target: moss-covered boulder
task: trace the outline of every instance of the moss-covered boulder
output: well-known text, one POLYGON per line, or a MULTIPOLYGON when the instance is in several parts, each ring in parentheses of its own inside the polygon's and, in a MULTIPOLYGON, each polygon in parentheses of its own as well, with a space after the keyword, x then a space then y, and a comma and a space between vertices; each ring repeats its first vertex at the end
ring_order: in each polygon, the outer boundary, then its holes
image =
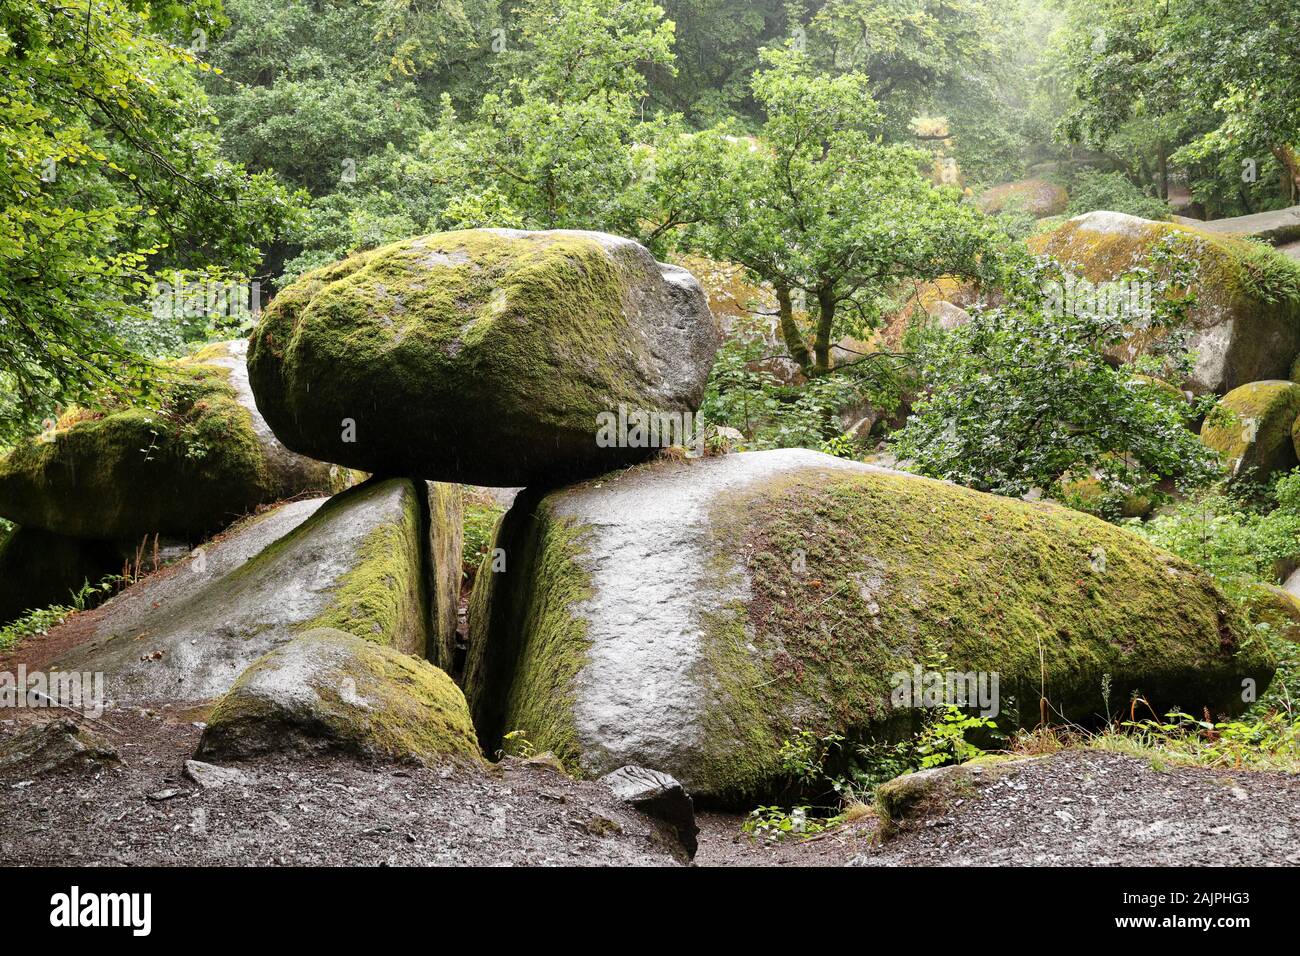
POLYGON ((1065 212, 1069 199, 1067 191, 1061 186, 1042 179, 1030 179, 998 185, 987 189, 979 196, 978 204, 982 210, 988 213, 1015 212, 1038 218, 1058 215, 1065 212))
POLYGON ((108 696, 116 701, 202 701, 221 695, 254 660, 306 630, 322 627, 339 629, 369 641, 423 657, 428 650, 432 616, 429 603, 427 501, 426 483, 400 479, 366 482, 294 516, 283 534, 268 541, 263 529, 275 514, 248 523, 210 550, 206 547, 174 569, 140 601, 130 590, 98 611, 92 638, 69 652, 60 663, 62 669, 105 672, 108 696), (243 538, 251 538, 261 549, 243 548, 243 538))
POLYGON ((1300 597, 1284 588, 1269 584, 1258 584, 1248 589, 1243 596, 1245 611, 1253 626, 1265 625, 1275 636, 1300 645, 1300 597))
POLYGON ((275 297, 254 334, 248 367, 259 404, 280 439, 299 452, 374 472, 495 486, 562 482, 647 457, 654 449, 598 444, 599 416, 625 408, 680 416, 699 407, 718 337, 698 282, 682 268, 659 264, 636 242, 597 232, 473 230, 418 237, 366 252, 306 275, 275 297))
POLYGON ((502 521, 496 541, 507 557, 504 570, 480 572, 473 595, 466 691, 485 750, 493 751, 504 732, 521 731, 536 748, 553 750, 567 765, 595 775, 629 763, 669 772, 697 796, 761 792, 780 772, 780 747, 799 730, 862 736, 910 727, 916 711, 891 705, 895 679, 946 656, 942 671, 998 673, 1001 722, 1036 722, 1040 690, 1064 718, 1084 721, 1102 712, 1105 675, 1118 696, 1138 690, 1156 705, 1223 711, 1238 707, 1242 676, 1268 680, 1272 665, 1246 637, 1246 624, 1205 573, 1111 524, 1058 506, 1008 499, 802 450, 781 450, 647 465, 547 495, 524 493, 502 521))
POLYGON ((1202 424, 1200 436, 1203 443, 1218 453, 1228 474, 1236 478, 1262 481, 1275 472, 1289 469, 1297 465, 1297 454, 1291 431, 1300 416, 1300 384, 1282 380, 1269 380, 1249 383, 1235 388, 1221 399, 1202 424))
MULTIPOLYGON (((1149 255, 1163 243, 1170 243, 1175 254, 1195 261, 1197 302, 1189 318, 1190 348, 1197 352, 1196 366, 1186 386, 1198 393, 1224 393, 1249 382, 1287 377, 1300 346, 1300 266, 1275 250, 1247 240, 1207 233, 1185 225, 1151 221, 1120 213, 1099 210, 1068 220, 1056 230, 1029 238, 1031 251, 1052 255, 1074 273, 1095 283, 1113 280, 1149 262, 1149 255)), ((1145 352, 1161 333, 1148 329, 1135 329, 1120 350, 1125 358, 1145 352)))
POLYGON ((426 661, 332 628, 314 629, 269 652, 247 669, 215 707, 205 727, 196 755, 201 759, 235 759, 283 753, 310 754, 336 750, 371 759, 410 760, 429 765, 452 760, 479 762, 481 757, 463 694, 447 674, 426 661))
POLYGON ((1061 484, 1061 502, 1069 507, 1107 519, 1146 517, 1152 511, 1153 503, 1150 498, 1125 488, 1108 489, 1101 479, 1093 474, 1079 479, 1064 479, 1061 484))
POLYGON ((70 605, 73 596, 85 583, 96 584, 105 576, 121 570, 123 558, 111 543, 96 541, 84 541, 35 529, 16 528, 10 534, 0 537, 0 625, 4 625, 28 611, 56 604, 70 605))
POLYGON ((69 410, 52 428, 0 457, 0 515, 20 525, 79 538, 137 540, 145 534, 197 537, 216 531, 263 504, 310 492, 327 493, 345 488, 351 481, 350 472, 291 453, 278 442, 258 412, 245 372, 246 341, 218 343, 163 367, 158 408, 123 406, 69 410))

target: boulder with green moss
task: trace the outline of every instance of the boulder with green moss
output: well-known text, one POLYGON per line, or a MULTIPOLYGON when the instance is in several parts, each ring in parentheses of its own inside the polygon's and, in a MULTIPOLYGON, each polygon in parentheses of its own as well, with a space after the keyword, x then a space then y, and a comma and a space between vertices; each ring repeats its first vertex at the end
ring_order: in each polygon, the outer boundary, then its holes
POLYGON ((1240 707, 1241 678, 1270 679, 1272 662, 1246 638, 1246 624, 1205 573, 1113 525, 1053 504, 1022 502, 803 450, 779 450, 675 462, 659 461, 546 495, 524 492, 501 523, 496 542, 506 556, 504 569, 480 572, 472 599, 466 693, 486 750, 512 730, 586 774, 600 774, 630 763, 670 773, 695 795, 761 794, 781 773, 781 745, 800 730, 860 737, 911 727, 916 711, 891 705, 895 677, 942 660, 941 671, 998 673, 1002 726, 1037 720, 1040 691, 1063 719, 1086 721, 1103 711, 1103 678, 1122 696, 1138 690, 1156 705, 1225 711, 1240 707))
MULTIPOLYGON (((1244 239, 1208 233, 1186 225, 1151 221, 1116 212, 1098 211, 1070 219, 1055 230, 1029 238, 1031 251, 1054 256, 1070 271, 1095 283, 1110 281, 1149 264, 1149 255, 1162 243, 1171 242, 1175 254, 1195 261, 1197 301, 1189 317, 1189 347, 1197 353, 1196 365, 1186 386, 1198 393, 1223 393, 1249 382, 1287 377, 1300 346, 1300 265, 1271 248, 1244 239)), ((1158 334, 1149 329, 1135 329, 1122 349, 1124 359, 1148 351, 1158 334)))
POLYGON ((626 410, 680 417, 699 408, 718 335, 699 284, 685 269, 657 263, 647 250, 633 241, 594 232, 471 230, 413 238, 364 253, 306 275, 275 297, 254 334, 248 367, 259 405, 280 439, 298 452, 374 472, 495 486, 563 482, 648 457, 654 449, 599 440, 600 415, 626 410))
POLYGON ((1268 584, 1257 584, 1246 589, 1242 596, 1245 611, 1253 626, 1265 626, 1274 636, 1300 645, 1300 597, 1286 588, 1268 584))
POLYGON ((162 368, 159 408, 119 405, 97 409, 71 409, 50 429, 0 457, 0 515, 20 525, 78 538, 136 540, 147 534, 196 537, 218 530, 260 505, 306 493, 327 493, 345 488, 352 478, 348 471, 291 453, 279 443, 257 410, 245 371, 246 341, 218 343, 162 368))
POLYGON ((276 511, 262 514, 163 574, 157 585, 147 581, 140 595, 129 591, 97 611, 92 637, 63 656, 60 669, 105 672, 108 697, 116 701, 202 701, 221 695, 254 660, 306 630, 328 626, 409 654, 426 655, 433 616, 429 605, 427 499, 425 483, 404 479, 372 480, 323 502, 296 502, 281 508, 295 513, 279 522, 276 511))
POLYGON ((336 750, 371 759, 410 760, 429 765, 455 760, 479 763, 481 757, 463 694, 447 674, 426 661, 335 629, 325 628, 308 631, 255 661, 216 705, 203 732, 197 752, 199 759, 242 759, 270 753, 314 754, 336 750))
POLYGON ((0 627, 26 612, 56 604, 71 605, 75 594, 86 584, 97 585, 103 577, 121 570, 124 558, 112 544, 99 541, 84 541, 35 529, 17 528, 7 535, 0 537, 0 627))
POLYGON ((1218 453, 1227 473, 1235 478, 1261 481, 1276 472, 1289 469, 1297 465, 1297 454, 1291 432, 1300 415, 1300 385, 1283 379, 1247 383, 1227 393, 1205 419, 1200 434, 1203 443, 1218 453))
POLYGON ((1024 214, 1037 218, 1059 215, 1064 212, 1070 199, 1066 189, 1057 184, 1041 179, 1029 179, 994 186, 984 191, 978 198, 978 204, 984 212, 994 214, 1003 212, 1024 214))

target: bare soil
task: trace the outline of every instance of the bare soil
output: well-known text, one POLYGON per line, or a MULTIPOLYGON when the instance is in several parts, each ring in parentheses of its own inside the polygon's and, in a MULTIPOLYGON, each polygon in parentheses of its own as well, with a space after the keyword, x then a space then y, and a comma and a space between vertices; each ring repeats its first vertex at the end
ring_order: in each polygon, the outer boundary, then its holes
MULTIPOLYGON (((17 766, 0 771, 0 865, 566 865, 677 866, 685 862, 664 826, 618 802, 601 784, 570 779, 539 761, 508 760, 489 769, 360 763, 347 757, 237 764, 247 781, 206 790, 187 778, 182 769, 197 743, 202 712, 121 710, 79 723, 116 747, 123 761, 91 773, 67 769, 28 779, 17 766)), ((742 834, 743 814, 701 811, 698 866, 1135 865, 1300 865, 1300 778, 1286 774, 1179 767, 1157 769, 1141 758, 1092 750, 1072 750, 1023 764, 973 788, 964 788, 884 842, 873 814, 816 837, 771 843, 742 834)), ((0 741, 55 714, 30 710, 0 724, 0 741)))

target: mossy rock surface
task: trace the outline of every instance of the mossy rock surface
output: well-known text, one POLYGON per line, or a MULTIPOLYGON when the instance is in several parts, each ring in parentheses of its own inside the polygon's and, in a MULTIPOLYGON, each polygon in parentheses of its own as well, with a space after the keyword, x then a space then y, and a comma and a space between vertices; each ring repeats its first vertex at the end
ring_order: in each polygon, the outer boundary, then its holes
POLYGON ((426 553, 430 622, 427 656, 436 666, 451 672, 456 664, 456 636, 462 577, 462 563, 465 511, 461 486, 451 483, 427 482, 428 532, 426 553))
POLYGON ((652 450, 597 445, 598 415, 620 408, 682 414, 698 408, 718 340, 700 285, 682 268, 660 264, 636 242, 598 233, 471 230, 418 237, 373 250, 308 274, 275 297, 253 337, 248 368, 259 405, 278 436, 293 450, 368 471, 495 486, 563 482, 646 457, 652 450))
POLYGON ((247 523, 206 553, 207 547, 168 573, 138 601, 130 590, 101 609, 92 639, 65 654, 61 668, 105 672, 108 696, 117 701, 203 701, 222 695, 254 660, 306 630, 322 627, 339 629, 374 643, 423 657, 427 650, 430 624, 427 569, 426 484, 404 479, 372 480, 321 503, 303 502, 283 506, 292 516, 281 524, 274 513, 247 523), (267 541, 266 529, 284 533, 267 541), (258 550, 241 546, 248 537, 258 550))
POLYGON ((1265 624, 1277 636, 1300 645, 1300 597, 1278 586, 1267 584, 1259 584, 1250 589, 1246 598, 1246 612, 1253 625, 1265 624))
MULTIPOLYGON (((1028 239, 1032 252, 1051 255, 1074 273, 1096 283, 1112 280, 1147 264, 1150 253, 1162 242, 1172 242, 1175 253, 1193 260, 1197 265, 1196 291, 1198 300, 1189 318, 1190 348, 1198 353, 1194 371, 1185 386, 1198 393, 1224 393, 1249 382, 1288 377, 1293 359, 1300 350, 1300 266, 1275 250, 1247 240, 1205 232, 1186 225, 1151 221, 1116 212, 1096 211, 1071 219, 1052 231, 1028 239)), ((1125 344, 1117 349, 1117 357, 1126 358, 1149 350, 1159 332, 1135 329, 1125 344)))
POLYGON ((675 463, 657 462, 545 496, 522 496, 500 525, 497 542, 509 557, 505 572, 480 573, 471 607, 470 659, 465 686, 485 750, 491 753, 503 733, 516 730, 586 774, 634 763, 673 774, 693 793, 724 798, 760 794, 780 776, 779 747, 799 729, 858 737, 896 732, 914 721, 915 712, 891 706, 892 676, 948 655, 943 670, 997 672, 1003 724, 1037 721, 1040 687, 1065 719, 1085 721, 1100 714, 1105 674, 1118 694, 1139 691, 1158 706, 1238 708, 1241 677, 1271 678, 1271 662, 1245 641, 1246 624, 1205 573, 1113 525, 1059 506, 1008 499, 802 450, 782 450, 675 463))
POLYGON ((198 537, 219 530, 258 506, 303 493, 339 491, 350 483, 351 473, 289 452, 276 440, 257 411, 244 371, 245 342, 215 343, 163 368, 163 408, 122 407, 71 410, 51 429, 0 457, 0 514, 21 525, 79 538, 107 540, 137 540, 145 534, 198 537))
POLYGON ((111 543, 96 541, 85 541, 34 529, 17 528, 0 540, 0 626, 8 623, 28 611, 56 604, 69 605, 73 596, 85 583, 96 584, 105 576, 121 570, 123 557, 111 543))
POLYGON ((463 694, 447 674, 424 660, 335 629, 314 629, 269 652, 249 667, 213 709, 196 754, 201 759, 240 759, 266 754, 344 752, 371 759, 408 760, 430 765, 452 760, 479 763, 481 758, 463 694))
POLYGON ((980 195, 978 203, 982 210, 991 214, 1006 212, 1022 213, 1037 218, 1057 215, 1065 212, 1069 199, 1068 193, 1064 187, 1042 179, 1029 179, 991 187, 980 195))
POLYGON ((1200 436, 1203 443, 1218 453, 1226 472, 1234 478, 1263 481, 1276 472, 1290 469, 1297 464, 1297 454, 1292 434, 1293 428, 1300 416, 1300 384, 1282 380, 1270 380, 1249 383, 1234 389, 1221 399, 1202 425, 1200 436))
POLYGON ((1080 511, 1107 519, 1145 517, 1152 511, 1153 503, 1149 497, 1121 489, 1109 490, 1097 476, 1089 476, 1084 478, 1063 480, 1061 488, 1061 499, 1063 504, 1080 511))
POLYGON ((990 755, 962 764, 931 768, 901 775, 878 786, 874 796, 875 807, 881 824, 881 835, 886 839, 905 831, 921 827, 929 819, 947 812, 958 801, 970 798, 979 790, 1016 771, 1028 763, 1046 758, 1041 757, 1013 758, 1000 755, 990 755))

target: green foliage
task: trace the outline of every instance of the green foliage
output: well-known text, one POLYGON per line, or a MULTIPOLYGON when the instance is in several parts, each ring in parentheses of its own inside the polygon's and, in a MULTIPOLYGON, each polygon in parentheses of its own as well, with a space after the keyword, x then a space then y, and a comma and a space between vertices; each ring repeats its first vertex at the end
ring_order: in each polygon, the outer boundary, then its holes
POLYGON ((48 607, 30 611, 21 617, 0 628, 0 650, 7 650, 26 637, 42 636, 76 611, 70 606, 52 605, 48 607))
POLYGON ((826 73, 855 71, 870 78, 869 95, 883 106, 886 131, 895 139, 903 139, 913 118, 960 95, 964 105, 971 105, 979 81, 994 82, 1012 41, 997 13, 1000 7, 986 0, 951 0, 941 5, 919 0, 827 0, 808 21, 806 47, 815 67, 826 73))
POLYGON ((529 759, 536 755, 535 747, 524 730, 513 730, 504 734, 502 738, 502 747, 498 752, 497 757, 509 756, 524 759, 529 759))
POLYGON ((836 734, 820 736, 804 729, 782 743, 779 753, 780 765, 795 794, 829 799, 830 807, 799 804, 788 810, 776 805, 762 805, 751 811, 742 828, 745 833, 774 843, 791 836, 809 837, 845 822, 841 809, 868 795, 878 786, 904 773, 952 764, 959 764, 984 756, 986 752, 966 737, 974 731, 998 737, 995 721, 950 706, 925 713, 919 732, 896 743, 861 743, 849 746, 843 736, 836 734), (832 761, 837 770, 827 770, 832 761))
POLYGON ((1235 486, 1229 490, 1216 489, 1179 504, 1147 522, 1131 522, 1129 528, 1152 542, 1209 571, 1234 591, 1249 583, 1275 581, 1274 564, 1300 556, 1300 469, 1276 477, 1269 488, 1235 486))
POLYGON ((1300 167, 1294 148, 1300 141, 1300 112, 1293 107, 1300 97, 1300 9, 1256 0, 1073 0, 1059 49, 1075 102, 1060 131, 1073 141, 1116 148, 1131 168, 1143 171, 1143 179, 1167 175, 1169 163, 1183 168, 1190 175, 1193 193, 1217 217, 1300 200, 1300 167), (1254 183, 1242 175, 1246 163, 1253 164, 1257 177, 1254 183), (1282 173, 1264 178, 1270 158, 1278 164, 1267 172, 1282 173))
POLYGON ((985 217, 961 202, 956 190, 935 187, 921 171, 929 157, 915 149, 880 142, 881 114, 864 73, 816 74, 807 58, 795 51, 769 50, 753 80, 754 95, 768 117, 755 141, 724 125, 694 137, 688 176, 711 184, 692 193, 697 200, 684 241, 718 259, 740 263, 776 289, 780 311, 780 329, 791 358, 812 375, 831 369, 831 345, 836 334, 861 334, 874 324, 879 301, 898 280, 957 275, 989 277, 995 273, 996 234, 985 217), (793 317, 792 295, 805 292, 815 319, 811 344, 793 317))
POLYGON ((437 119, 409 145, 398 142, 357 156, 356 182, 319 202, 298 240, 305 250, 289 265, 292 275, 345 254, 429 231, 486 226, 594 229, 638 238, 652 246, 671 223, 660 220, 659 210, 671 206, 674 176, 683 128, 673 117, 646 119, 642 110, 647 91, 643 70, 652 65, 672 72, 672 27, 652 0, 563 0, 559 3, 531 0, 518 8, 518 21, 504 50, 492 58, 483 94, 465 106, 446 91, 428 109, 437 119))
POLYGON ((837 789, 841 792, 869 794, 877 786, 906 773, 952 764, 960 764, 986 755, 985 751, 966 736, 972 733, 982 733, 986 738, 999 739, 996 722, 990 718, 963 712, 959 707, 949 706, 927 712, 923 715, 921 728, 917 733, 898 742, 880 742, 860 744, 855 750, 849 771, 837 789))
POLYGON ((1150 265, 1126 278, 1152 283, 1151 307, 1127 301, 1118 309, 1056 308, 1050 289, 1061 289, 1062 275, 1052 262, 1027 265, 1000 308, 974 308, 972 322, 947 333, 936 331, 921 344, 918 361, 928 390, 916 403, 913 415, 893 439, 895 452, 921 473, 1001 494, 1020 497, 1035 487, 1056 496, 1067 481, 1095 477, 1106 491, 1160 498, 1159 483, 1172 479, 1194 488, 1218 477, 1215 456, 1186 428, 1193 411, 1180 394, 1149 377, 1155 374, 1182 381, 1191 365, 1180 334, 1194 298, 1184 291, 1192 280, 1188 267, 1166 243, 1150 265), (1135 325, 1165 331, 1158 354, 1114 364, 1112 357, 1135 325))
POLYGON ((1162 759, 1176 763, 1222 769, 1280 770, 1293 773, 1300 770, 1300 717, 1288 713, 1272 712, 1252 720, 1215 722, 1174 710, 1163 718, 1121 722, 1124 732, 1112 731, 1093 740, 1090 745, 1098 748, 1134 752, 1157 752, 1162 759))
POLYGON ((817 817, 809 806, 797 806, 788 811, 779 806, 760 806, 751 811, 742 827, 744 833, 773 844, 792 836, 808 838, 834 828, 843 822, 843 816, 817 817))
POLYGON ((25 638, 42 636, 73 614, 83 611, 100 603, 117 591, 126 583, 122 575, 107 575, 94 585, 87 579, 78 590, 70 593, 69 604, 55 604, 31 610, 0 628, 0 651, 9 649, 25 638))
POLYGON ((250 272, 260 257, 259 249, 295 215, 294 199, 269 176, 251 176, 221 156, 214 116, 197 78, 208 67, 186 48, 156 32, 220 26, 212 5, 200 4, 178 19, 176 5, 110 2, 56 5, 30 0, 5 0, 0 6, 0 70, 6 94, 0 98, 0 140, 5 156, 0 198, 0 441, 30 430, 59 403, 84 402, 98 393, 123 393, 143 384, 151 375, 149 364, 123 336, 122 327, 146 320, 151 270, 219 264, 231 272, 250 272))
POLYGON ((822 449, 844 457, 857 457, 857 447, 843 433, 842 411, 865 404, 888 413, 898 406, 902 381, 901 362, 885 355, 840 368, 797 385, 785 385, 773 372, 760 364, 764 347, 762 340, 738 335, 726 340, 717 354, 701 408, 705 420, 742 431, 749 449, 800 447, 822 449))
POLYGON ((462 562, 463 572, 466 577, 472 577, 483 559, 491 549, 496 524, 503 510, 499 507, 466 502, 463 514, 463 533, 462 562))
POLYGON ((1074 180, 1070 189, 1070 201, 1065 214, 1070 217, 1097 210, 1106 210, 1125 213, 1146 219, 1162 221, 1170 218, 1171 210, 1167 202, 1143 193, 1124 173, 1093 170, 1083 170, 1074 180))

